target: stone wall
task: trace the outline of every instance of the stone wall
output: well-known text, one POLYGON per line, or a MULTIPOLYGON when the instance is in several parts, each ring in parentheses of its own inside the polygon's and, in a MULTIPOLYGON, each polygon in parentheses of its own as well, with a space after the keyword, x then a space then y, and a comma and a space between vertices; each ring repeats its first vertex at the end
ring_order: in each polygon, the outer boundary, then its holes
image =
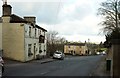
POLYGON ((115 39, 113 40, 112 41, 112 45, 113 59, 113 77, 120 76, 120 39, 115 39))

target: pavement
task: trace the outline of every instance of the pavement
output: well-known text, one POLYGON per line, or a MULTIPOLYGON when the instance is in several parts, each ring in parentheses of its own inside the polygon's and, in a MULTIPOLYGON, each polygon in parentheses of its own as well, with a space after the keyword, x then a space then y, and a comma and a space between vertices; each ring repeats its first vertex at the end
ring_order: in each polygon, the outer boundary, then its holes
POLYGON ((42 64, 50 62, 56 61, 56 59, 54 59, 51 57, 42 59, 38 60, 34 60, 30 62, 38 62, 42 64))
POLYGON ((91 76, 101 76, 110 77, 110 71, 106 71, 106 55, 105 57, 101 59, 101 61, 93 71, 91 74, 91 76))

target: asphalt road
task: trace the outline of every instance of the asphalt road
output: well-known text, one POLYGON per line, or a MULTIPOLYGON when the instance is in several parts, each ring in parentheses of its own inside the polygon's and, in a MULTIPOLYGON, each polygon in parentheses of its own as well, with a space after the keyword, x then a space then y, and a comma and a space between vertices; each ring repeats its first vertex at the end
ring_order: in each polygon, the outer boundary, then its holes
POLYGON ((104 56, 79 56, 75 57, 75 56, 73 57, 67 57, 63 60, 57 60, 52 62, 46 63, 41 64, 41 63, 37 61, 37 62, 21 63, 19 63, 15 64, 15 63, 11 65, 5 65, 5 71, 3 75, 6 76, 90 76, 90 75, 95 69, 99 63, 101 59, 104 56))

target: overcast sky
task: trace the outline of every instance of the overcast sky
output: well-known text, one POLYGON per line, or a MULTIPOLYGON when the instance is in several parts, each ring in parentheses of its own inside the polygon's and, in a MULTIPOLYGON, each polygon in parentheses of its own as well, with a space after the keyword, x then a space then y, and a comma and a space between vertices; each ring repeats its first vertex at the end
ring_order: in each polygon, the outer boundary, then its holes
MULTIPOLYGON (((65 37, 67 40, 72 41, 82 41, 80 42, 88 41, 89 38, 90 40, 90 42, 96 42, 98 43, 102 41, 105 41, 105 38, 103 34, 99 35, 101 27, 102 26, 98 25, 102 19, 98 16, 97 15, 97 9, 101 6, 99 6, 101 2, 106 1, 104 0, 23 0, 8 0, 8 5, 9 3, 12 7, 13 11, 12 13, 18 15, 22 17, 25 16, 36 16, 37 18, 37 24, 46 29, 49 31, 50 30, 54 30, 58 32, 61 37, 65 37)), ((2 4, 3 4, 2 0, 0 2, 1 7, 0 10, 0 17, 2 14, 2 4)))

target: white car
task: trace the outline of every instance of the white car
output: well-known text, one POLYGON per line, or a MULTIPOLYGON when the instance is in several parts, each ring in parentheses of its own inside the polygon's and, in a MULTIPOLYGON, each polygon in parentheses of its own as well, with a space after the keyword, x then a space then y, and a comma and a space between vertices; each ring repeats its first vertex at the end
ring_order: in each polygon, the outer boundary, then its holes
POLYGON ((95 53, 98 55, 100 55, 100 52, 95 53))
POLYGON ((104 55, 106 55, 106 52, 104 51, 101 53, 104 55))
POLYGON ((57 51, 53 54, 53 58, 59 59, 63 60, 65 56, 63 52, 57 51))

